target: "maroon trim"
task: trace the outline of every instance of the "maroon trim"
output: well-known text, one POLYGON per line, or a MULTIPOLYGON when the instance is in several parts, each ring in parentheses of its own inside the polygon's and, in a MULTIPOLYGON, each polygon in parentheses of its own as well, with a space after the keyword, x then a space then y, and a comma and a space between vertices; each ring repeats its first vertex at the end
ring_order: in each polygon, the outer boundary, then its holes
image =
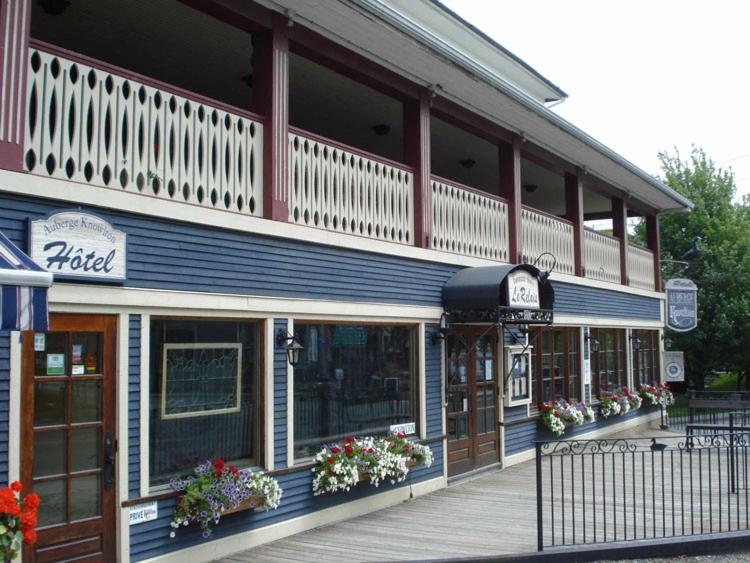
POLYGON ((522 205, 522 208, 528 211, 530 211, 547 217, 569 225, 574 226, 573 222, 563 217, 558 216, 554 214, 549 213, 527 205, 522 205))
POLYGON ((585 272, 584 231, 584 221, 583 212, 584 208, 583 199, 583 187, 581 170, 577 170, 575 174, 565 173, 565 188, 566 218, 573 224, 574 242, 574 272, 576 276, 583 277, 585 272))
POLYGON ((660 257, 661 255, 660 238, 659 217, 656 215, 646 215, 646 226, 647 242, 649 249, 653 252, 654 258, 654 282, 656 291, 661 291, 662 282, 661 277, 660 257))
POLYGON ((254 84, 253 99, 253 109, 267 116, 267 120, 264 128, 263 167, 264 185, 264 218, 285 222, 289 220, 287 159, 288 152, 289 51, 288 32, 288 19, 275 12, 272 17, 272 31, 253 35, 254 84))
POLYGON ((433 115, 441 120, 473 134, 491 143, 496 144, 500 142, 507 143, 512 143, 513 137, 513 133, 493 122, 479 116, 471 112, 465 108, 453 102, 442 97, 438 96, 433 101, 433 107, 432 111, 433 115))
POLYGON ((405 160, 413 167, 414 173, 413 191, 414 189, 414 233, 413 242, 417 247, 429 248, 431 244, 432 212, 432 198, 430 182, 431 176, 431 148, 429 92, 425 89, 421 91, 419 101, 406 103, 404 109, 404 152, 405 160))
POLYGON ((30 26, 31 0, 19 0, 15 2, 0 1, 0 62, 3 66, 0 70, 0 76, 5 76, 4 83, 0 83, 0 87, 4 92, 5 105, 0 108, 3 118, 3 127, 0 144, 0 168, 21 172, 23 168, 23 156, 25 133, 26 78, 28 67, 28 39, 30 26), (25 22, 25 27, 14 34, 20 19, 25 22), (9 26, 12 35, 8 37, 5 33, 9 26), (10 49, 6 52, 3 47, 7 43, 10 49))
POLYGON ((376 162, 383 164, 409 172, 414 172, 414 168, 405 164, 394 161, 378 155, 373 154, 358 148, 347 145, 343 143, 303 129, 291 125, 287 128, 289 132, 309 139, 335 148, 340 150, 349 152, 376 162))
POLYGON ((328 68, 359 83, 366 85, 384 94, 405 102, 419 99, 419 86, 392 71, 381 66, 374 62, 303 26, 295 24, 289 31, 290 47, 291 52, 328 68))
POLYGON ((576 167, 572 164, 542 148, 529 142, 524 142, 522 153, 522 158, 538 165, 559 175, 571 174, 575 175, 578 173, 576 167))
POLYGON ((618 198, 612 198, 612 205, 613 235, 620 240, 620 255, 621 283, 624 285, 629 285, 629 279, 627 259, 628 245, 627 218, 627 207, 622 199, 618 198))
POLYGON ((180 96, 193 102, 202 104, 243 117, 263 123, 265 119, 262 115, 214 99, 158 80, 76 52, 37 39, 31 38, 29 42, 31 47, 55 56, 61 57, 73 62, 84 64, 106 72, 111 73, 126 79, 142 83, 147 86, 155 88, 163 92, 180 96))
POLYGON ((519 136, 514 136, 511 144, 505 144, 500 147, 500 194, 506 198, 508 207, 508 221, 509 247, 508 260, 510 264, 520 263, 522 256, 522 234, 521 215, 522 205, 521 182, 521 140, 519 136))
POLYGON ((508 203, 507 199, 498 195, 489 193, 479 189, 433 174, 430 178, 435 181, 449 185, 462 190, 466 191, 504 203, 508 203))

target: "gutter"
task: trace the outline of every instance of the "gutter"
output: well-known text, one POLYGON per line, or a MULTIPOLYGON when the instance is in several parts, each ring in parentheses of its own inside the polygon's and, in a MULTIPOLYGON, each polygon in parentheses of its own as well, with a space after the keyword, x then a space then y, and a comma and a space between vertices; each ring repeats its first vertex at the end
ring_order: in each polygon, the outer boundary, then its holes
POLYGON ((348 0, 352 3, 370 12, 389 24, 424 44, 478 78, 494 87, 507 96, 610 159, 675 201, 679 206, 667 210, 680 211, 691 210, 695 206, 688 199, 641 169, 583 131, 542 105, 519 89, 477 63, 456 49, 445 43, 415 24, 387 5, 381 0, 348 0))

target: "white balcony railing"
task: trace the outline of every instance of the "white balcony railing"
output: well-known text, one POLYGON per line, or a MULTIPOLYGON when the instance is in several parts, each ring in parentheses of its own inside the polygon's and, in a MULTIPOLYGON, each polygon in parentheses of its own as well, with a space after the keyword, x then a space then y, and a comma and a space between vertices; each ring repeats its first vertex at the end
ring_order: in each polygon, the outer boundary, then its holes
POLYGON ((629 285, 637 288, 655 290, 654 273, 654 256, 652 251, 629 243, 627 256, 628 266, 629 285))
POLYGON ((25 167, 30 173, 207 207, 253 215, 262 215, 263 158, 262 153, 263 126, 259 121, 218 107, 196 97, 192 100, 163 88, 158 88, 124 71, 103 70, 81 60, 73 60, 35 48, 29 50, 28 109, 26 128, 25 167))
POLYGON ((584 259, 585 277, 593 279, 615 283, 621 283, 620 243, 618 239, 585 228, 584 233, 584 259))
POLYGON ((439 250, 507 262, 508 258, 508 219, 507 204, 498 199, 480 194, 472 190, 458 186, 446 181, 433 178, 431 182, 432 228, 431 247, 439 250))
POLYGON ((555 272, 573 275, 575 271, 573 227, 571 223, 528 208, 522 208, 522 257, 524 262, 532 263, 537 262, 537 266, 544 271, 553 268, 555 272), (551 255, 540 256, 545 253, 550 253, 551 255))
POLYGON ((374 156, 366 156, 354 150, 295 130, 289 133, 288 163, 290 199, 289 220, 294 223, 371 238, 413 245, 413 173, 393 163, 387 163, 374 156))

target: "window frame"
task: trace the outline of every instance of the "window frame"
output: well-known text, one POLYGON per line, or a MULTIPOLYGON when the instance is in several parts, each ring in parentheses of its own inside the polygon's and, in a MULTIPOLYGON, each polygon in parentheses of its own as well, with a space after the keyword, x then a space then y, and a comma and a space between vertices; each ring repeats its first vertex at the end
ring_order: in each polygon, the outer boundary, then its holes
MULTIPOLYGON (((298 325, 330 325, 369 326, 389 327, 394 326, 411 328, 413 332, 413 344, 414 356, 411 363, 414 371, 414 378, 412 396, 414 413, 415 433, 412 437, 418 439, 424 439, 422 425, 422 417, 426 415, 422 402, 425 392, 423 388, 425 367, 424 362, 425 331, 421 329, 424 323, 416 322, 392 322, 384 321, 320 319, 314 318, 291 318, 290 332, 295 335, 298 325)), ((308 463, 313 459, 314 454, 307 456, 298 455, 296 451, 294 431, 295 417, 294 407, 295 397, 295 388, 294 384, 295 368, 291 367, 288 371, 287 400, 290 406, 287 412, 288 467, 308 463)))
POLYGON ((536 409, 541 402, 555 400, 560 396, 568 401, 572 398, 566 395, 570 389, 571 365, 571 355, 577 356, 578 373, 573 374, 577 382, 577 389, 578 397, 574 398, 579 401, 583 400, 583 372, 581 340, 582 326, 542 326, 534 328, 534 349, 532 353, 532 396, 531 407, 536 409), (559 396, 556 392, 556 380, 561 379, 554 374, 549 378, 551 394, 550 399, 545 399, 543 393, 545 379, 542 374, 542 357, 544 353, 542 344, 545 333, 549 334, 551 347, 549 352, 551 369, 556 371, 557 367, 555 360, 556 354, 563 353, 563 360, 562 388, 565 393, 559 396), (555 336, 557 332, 561 333, 562 352, 555 351, 555 336), (575 342, 576 351, 571 353, 571 342, 575 342))
POLYGON ((589 354, 591 365, 591 375, 592 397, 599 397, 603 391, 616 391, 628 385, 628 371, 627 366, 628 356, 628 337, 626 328, 610 327, 590 327, 590 343, 596 341, 598 346, 596 351, 590 349, 589 354), (615 379, 619 382, 615 389, 605 389, 602 385, 602 373, 606 374, 611 371, 615 379), (608 359, 609 354, 613 354, 613 365, 611 370, 608 359), (611 333, 613 346, 610 350, 608 344, 608 338, 611 333), (604 357, 604 371, 602 371, 601 358, 604 357))
MULTIPOLYGON (((155 375, 151 369, 152 364, 151 360, 152 322, 157 321, 183 321, 252 323, 256 325, 256 357, 257 371, 254 382, 255 390, 253 401, 256 414, 252 422, 255 426, 252 435, 255 445, 252 454, 253 459, 251 464, 237 464, 238 468, 260 471, 267 467, 269 460, 267 454, 268 429, 266 395, 268 385, 267 378, 267 365, 273 365, 273 358, 267 358, 268 354, 273 354, 273 348, 268 349, 268 333, 273 331, 273 318, 268 318, 255 316, 249 317, 210 315, 203 316, 141 313, 140 348, 140 443, 140 489, 142 497, 169 490, 168 483, 152 484, 150 456, 152 427, 151 422, 152 400, 151 385, 155 375)), ((160 393, 158 409, 162 411, 160 405, 163 394, 160 393)), ((158 378, 161 387, 162 376, 158 378)), ((189 471, 190 467, 185 470, 186 475, 189 471)))
POLYGON ((631 336, 639 339, 639 345, 637 349, 632 344, 635 340, 631 340, 632 352, 632 356, 631 360, 632 370, 633 387, 637 389, 640 384, 655 385, 661 381, 660 331, 656 329, 632 329, 631 336), (641 378, 641 363, 644 356, 644 352, 650 354, 648 370, 651 378, 644 382, 641 378), (644 349, 643 344, 644 340, 648 341, 648 347, 644 349))

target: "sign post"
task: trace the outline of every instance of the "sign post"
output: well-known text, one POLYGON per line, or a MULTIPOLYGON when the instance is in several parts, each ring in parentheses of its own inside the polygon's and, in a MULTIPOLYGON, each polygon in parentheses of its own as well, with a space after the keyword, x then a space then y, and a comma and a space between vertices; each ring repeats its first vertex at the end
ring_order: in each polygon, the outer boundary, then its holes
POLYGON ((697 287, 690 279, 672 279, 667 282, 666 287, 667 327, 677 332, 687 332, 696 328, 698 322, 697 299, 697 287))

